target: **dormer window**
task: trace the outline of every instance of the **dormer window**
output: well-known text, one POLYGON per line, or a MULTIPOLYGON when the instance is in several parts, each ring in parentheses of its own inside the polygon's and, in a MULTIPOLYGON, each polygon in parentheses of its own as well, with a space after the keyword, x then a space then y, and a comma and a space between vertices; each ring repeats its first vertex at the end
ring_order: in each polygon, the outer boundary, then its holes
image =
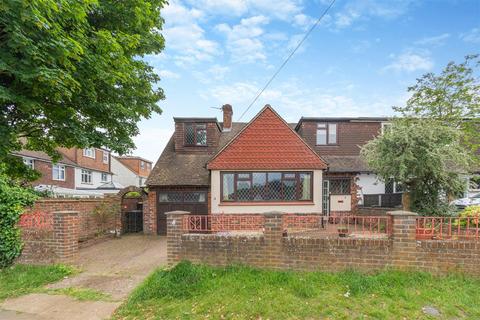
POLYGON ((83 156, 95 159, 95 149, 93 148, 87 148, 83 149, 83 156))
POLYGON ((319 145, 333 145, 337 144, 337 124, 331 123, 325 124, 327 123, 318 123, 317 125, 316 140, 316 144, 319 145))
POLYGON ((206 124, 185 124, 185 145, 188 146, 206 146, 207 144, 207 128, 206 124))

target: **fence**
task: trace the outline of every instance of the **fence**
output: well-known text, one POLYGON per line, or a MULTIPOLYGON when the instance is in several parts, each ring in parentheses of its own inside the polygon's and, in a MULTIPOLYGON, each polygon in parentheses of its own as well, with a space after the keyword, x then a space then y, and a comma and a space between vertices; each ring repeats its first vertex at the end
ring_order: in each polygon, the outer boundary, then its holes
POLYGON ((394 193, 390 194, 375 194, 363 195, 363 206, 366 207, 382 207, 393 208, 401 205, 402 203, 402 193, 394 193))
POLYGON ((355 269, 367 271, 381 270, 387 267, 421 270, 437 273, 447 273, 453 270, 480 275, 480 243, 478 236, 477 220, 459 218, 459 222, 420 217, 410 212, 397 211, 388 213, 387 217, 332 217, 326 218, 316 215, 294 215, 275 212, 251 217, 227 215, 211 216, 191 216, 185 212, 167 212, 167 248, 168 262, 172 264, 184 259, 199 263, 206 263, 212 265, 224 265, 239 263, 265 268, 307 270, 322 270, 335 271, 347 269, 355 269), (264 232, 218 232, 223 231, 247 229, 264 232), (339 226, 346 229, 342 233, 338 232, 339 226), (249 219, 241 226, 242 219, 249 219), (434 233, 422 232, 422 228, 434 233), (429 234, 422 239, 421 234, 429 234), (328 232, 329 225, 333 232, 328 232))
POLYGON ((476 241, 480 240, 480 217, 418 217, 416 225, 416 238, 419 240, 457 240, 476 241))

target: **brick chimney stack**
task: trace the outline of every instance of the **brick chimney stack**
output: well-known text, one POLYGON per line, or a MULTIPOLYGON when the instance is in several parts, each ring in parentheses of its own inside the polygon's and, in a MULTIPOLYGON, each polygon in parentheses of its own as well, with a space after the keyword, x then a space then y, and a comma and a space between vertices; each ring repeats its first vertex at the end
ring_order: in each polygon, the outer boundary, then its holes
POLYGON ((223 132, 227 132, 231 131, 232 127, 232 120, 233 110, 231 105, 230 104, 226 104, 222 106, 223 116, 223 132))

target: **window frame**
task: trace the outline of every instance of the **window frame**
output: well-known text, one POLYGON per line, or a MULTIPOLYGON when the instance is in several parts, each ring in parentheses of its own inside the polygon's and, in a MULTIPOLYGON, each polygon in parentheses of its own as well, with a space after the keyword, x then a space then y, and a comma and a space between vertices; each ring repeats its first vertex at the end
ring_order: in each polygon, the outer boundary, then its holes
POLYGON ((86 157, 94 159, 96 158, 96 155, 95 148, 84 148, 83 151, 83 156, 86 157), (92 155, 90 155, 89 156, 88 151, 92 151, 92 155))
POLYGON ((184 146, 193 147, 207 147, 208 145, 208 127, 206 123, 185 123, 184 126, 184 146), (185 142, 187 141, 186 136, 187 129, 186 128, 190 126, 194 127, 193 128, 193 142, 192 144, 185 142), (205 132, 205 144, 198 144, 198 132, 204 130, 205 132))
POLYGON ((105 151, 103 151, 102 158, 103 163, 105 164, 109 164, 109 153, 105 151))
POLYGON ((157 203, 164 204, 176 204, 180 203, 185 204, 202 204, 207 203, 208 199, 207 200, 208 194, 206 191, 202 191, 193 190, 189 191, 162 191, 158 192, 157 197, 157 203), (187 196, 185 195, 190 193, 196 193, 203 194, 203 201, 185 201, 186 197, 187 196), (181 201, 168 201, 168 195, 170 194, 176 194, 180 195, 181 199, 181 201), (160 196, 164 194, 165 194, 167 195, 167 201, 160 201, 160 196))
POLYGON ((314 171, 220 171, 220 203, 294 203, 298 202, 311 203, 314 201, 314 197, 313 193, 314 189, 314 171), (269 173, 281 173, 280 182, 281 184, 280 199, 268 199, 270 194, 268 189, 269 181, 269 173), (266 173, 266 180, 263 192, 263 199, 259 200, 254 200, 253 185, 254 187, 253 176, 254 173, 266 173), (226 200, 224 196, 224 175, 233 173, 233 193, 234 195, 232 200, 226 200), (302 174, 310 174, 310 195, 309 199, 301 199, 302 195, 300 190, 301 180, 300 178, 302 174), (238 181, 249 181, 250 185, 249 198, 248 200, 239 200, 237 193, 237 185, 238 181), (285 199, 284 186, 284 181, 295 181, 295 199, 291 200, 285 199), (238 174, 249 174, 249 178, 239 178, 238 174), (294 178, 284 177, 289 174, 295 174, 294 178))
POLYGON ((36 169, 35 168, 35 159, 33 158, 27 157, 23 157, 22 160, 24 164, 32 170, 36 169))
POLYGON ((108 179, 108 174, 106 173, 101 173, 101 182, 109 182, 108 179), (105 180, 103 179, 105 176, 105 180))
POLYGON ((92 170, 82 169, 81 170, 81 184, 85 184, 92 185, 93 183, 93 174, 92 170), (91 177, 89 179, 90 181, 88 182, 84 181, 83 176, 84 178, 84 175, 91 177))
POLYGON ((381 125, 381 134, 384 134, 385 133, 387 128, 390 128, 394 125, 390 122, 382 122, 381 125))
POLYGON ((52 167, 52 180, 59 181, 66 181, 66 169, 65 165, 57 164, 53 164, 52 167), (55 168, 58 168, 58 172, 60 177, 60 173, 63 172, 63 178, 57 177, 55 177, 54 171, 55 173, 55 168))
POLYGON ((334 146, 339 144, 338 141, 339 140, 338 133, 338 127, 339 129, 338 123, 322 122, 318 122, 320 123, 316 123, 316 131, 315 140, 316 146, 334 146), (322 144, 318 142, 318 134, 319 130, 324 130, 325 132, 325 139, 326 143, 322 144), (330 126, 335 126, 335 141, 334 143, 330 142, 330 132, 334 130, 330 130, 330 126), (318 127, 322 125, 326 126, 324 128, 320 128, 318 127))

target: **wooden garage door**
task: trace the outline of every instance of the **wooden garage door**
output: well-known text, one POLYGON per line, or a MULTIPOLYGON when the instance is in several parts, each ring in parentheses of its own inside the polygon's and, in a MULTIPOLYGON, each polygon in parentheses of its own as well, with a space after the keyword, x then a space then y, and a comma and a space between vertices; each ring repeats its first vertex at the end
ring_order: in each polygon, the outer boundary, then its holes
POLYGON ((186 211, 192 214, 208 214, 207 194, 207 190, 202 191, 196 190, 194 191, 162 191, 158 192, 157 205, 157 234, 162 235, 166 235, 167 232, 166 217, 165 213, 171 211, 186 211))

